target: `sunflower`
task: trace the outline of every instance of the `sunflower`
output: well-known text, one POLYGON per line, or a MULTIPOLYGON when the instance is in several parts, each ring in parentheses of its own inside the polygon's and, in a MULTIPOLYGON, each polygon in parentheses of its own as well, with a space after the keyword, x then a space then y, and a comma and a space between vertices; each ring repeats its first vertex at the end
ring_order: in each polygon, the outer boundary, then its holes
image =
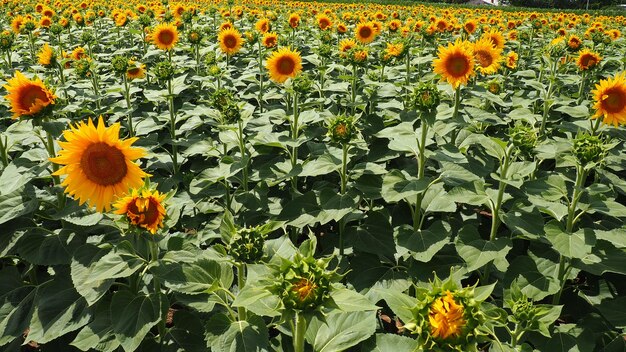
POLYGON ((471 43, 457 39, 454 44, 448 43, 448 47, 440 46, 438 49, 438 58, 433 61, 434 72, 442 75, 442 78, 445 79, 455 88, 462 84, 467 84, 469 79, 474 73, 474 57, 471 43))
POLYGON ((596 118, 603 117, 603 122, 607 124, 611 124, 615 126, 619 124, 626 125, 626 72, 621 73, 612 78, 601 80, 595 87, 596 89, 591 92, 594 97, 595 102, 594 107, 597 111, 591 118, 596 118))
POLYGON ((45 43, 38 55, 38 63, 43 66, 46 67, 50 66, 56 62, 56 57, 54 52, 48 43, 45 43))
POLYGON ((44 16, 40 19, 39 23, 40 27, 47 28, 52 24, 52 21, 50 17, 44 16))
POLYGON ((487 32, 482 35, 481 39, 483 38, 487 38, 491 40, 493 42, 493 46, 498 49, 501 50, 504 48, 505 40, 503 35, 500 31, 496 30, 492 30, 489 32, 487 32))
POLYGON ((296 28, 299 26, 301 20, 300 15, 296 13, 291 13, 288 20, 290 27, 295 29, 296 28))
POLYGON ((178 40, 178 32, 175 24, 163 23, 155 27, 152 33, 153 44, 160 49, 165 50, 169 50, 173 49, 178 40))
POLYGON ((355 36, 358 41, 364 44, 370 43, 375 39, 376 31, 373 26, 371 22, 362 22, 356 25, 355 32, 355 36))
POLYGON ((464 318, 464 308, 462 304, 457 303, 450 291, 446 291, 446 295, 435 300, 430 306, 428 319, 430 326, 430 333, 434 338, 443 339, 459 337, 466 324, 466 320, 464 318))
POLYGON ((517 66, 517 62, 519 57, 517 53, 512 51, 508 53, 506 57, 506 64, 507 68, 511 69, 515 69, 517 66))
POLYGON ((255 25, 255 29, 261 33, 263 33, 263 34, 269 31, 270 29, 270 22, 267 18, 263 18, 259 20, 258 20, 255 25))
POLYGON ((268 32, 263 35, 262 41, 263 45, 267 48, 271 48, 276 46, 278 41, 278 35, 274 32, 268 32))
POLYGON ((19 34, 24 23, 25 23, 26 19, 21 15, 16 15, 11 22, 11 27, 14 33, 19 34))
POLYGON ((348 38, 341 40, 339 44, 339 51, 343 54, 347 53, 347 52, 353 48, 355 48, 357 45, 356 41, 352 39, 346 39, 348 38))
POLYGON ((469 19, 464 23, 463 28, 466 33, 470 35, 474 33, 477 28, 477 24, 475 20, 473 19, 469 19))
POLYGON ((238 30, 232 28, 219 32, 218 39, 219 45, 222 51, 228 55, 232 55, 238 52, 241 48, 243 42, 241 34, 238 30))
POLYGON ((228 29, 232 29, 234 28, 231 22, 225 22, 221 24, 219 30, 220 32, 228 29))
POLYGON ((586 48, 580 52, 576 62, 580 70, 588 70, 597 66, 602 59, 598 53, 592 51, 586 48))
POLYGON ((120 124, 116 123, 109 127, 105 127, 102 117, 100 117, 96 128, 90 118, 87 124, 82 121, 74 127, 63 132, 64 142, 58 142, 61 148, 57 157, 49 159, 53 162, 64 166, 53 175, 68 175, 62 183, 65 187, 65 192, 78 199, 81 205, 86 202, 100 212, 109 210, 114 199, 126 193, 129 189, 140 187, 143 183, 143 178, 149 175, 142 171, 139 166, 132 161, 145 156, 146 152, 142 149, 130 146, 139 138, 131 138, 124 140, 119 139, 120 124))
POLYGON ((13 114, 13 120, 23 116, 31 116, 38 113, 48 106, 55 103, 56 96, 47 88, 39 78, 32 80, 25 77, 20 71, 16 71, 14 77, 8 80, 4 87, 10 93, 4 97, 10 102, 13 114))
POLYGON ((346 33, 348 29, 346 25, 347 24, 342 23, 338 23, 337 26, 337 32, 340 33, 346 33))
POLYGON ((318 26, 321 30, 326 30, 331 28, 332 26, 332 20, 325 14, 321 14, 317 16, 316 19, 318 26))
POLYGON ((294 51, 290 48, 285 48, 285 47, 273 52, 266 62, 266 68, 268 69, 270 77, 274 82, 282 83, 289 78, 294 78, 299 74, 302 69, 302 60, 299 51, 294 51))
POLYGON ((137 65, 137 64, 130 62, 129 67, 126 72, 126 78, 130 80, 144 78, 145 76, 145 66, 146 65, 142 64, 137 65))
POLYGON ((492 45, 492 41, 487 38, 482 38, 473 44, 473 50, 475 61, 477 65, 477 70, 485 74, 491 74, 496 73, 500 66, 501 58, 501 50, 496 49, 492 45))
POLYGON ((87 58, 87 53, 83 47, 77 47, 71 52, 70 56, 73 60, 77 61, 84 58, 87 58))
POLYGON ((163 222, 166 212, 163 205, 166 195, 162 194, 155 190, 146 189, 142 190, 133 189, 131 194, 117 200, 113 205, 116 209, 114 213, 120 215, 125 215, 130 224, 148 230, 151 234, 155 234, 158 229, 163 227, 163 222))

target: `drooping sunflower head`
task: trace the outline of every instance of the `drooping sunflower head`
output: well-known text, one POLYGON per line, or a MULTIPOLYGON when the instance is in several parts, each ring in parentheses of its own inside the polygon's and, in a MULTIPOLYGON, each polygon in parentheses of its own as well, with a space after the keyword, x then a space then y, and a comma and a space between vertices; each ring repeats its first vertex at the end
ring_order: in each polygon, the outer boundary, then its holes
POLYGON ((219 45, 221 50, 228 55, 233 55, 240 51, 243 41, 241 34, 239 31, 233 28, 220 31, 218 35, 218 39, 219 45))
POLYGON ((433 61, 434 72, 440 74, 443 78, 455 88, 456 88, 462 84, 467 84, 468 80, 474 73, 474 55, 471 43, 457 39, 456 43, 449 43, 447 47, 440 46, 438 50, 438 58, 433 61))
POLYGON ((376 35, 376 31, 371 22, 362 22, 356 25, 355 32, 355 36, 358 41, 364 44, 370 43, 374 40, 376 35))
POLYGON ((44 67, 48 67, 56 63, 56 55, 55 53, 48 43, 46 43, 41 49, 39 53, 38 54, 38 63, 44 67))
POLYGON ((501 50, 496 49, 492 44, 491 40, 487 38, 482 38, 473 44, 473 51, 477 70, 485 74, 491 74, 496 73, 500 66, 501 62, 501 50))
POLYGON ((161 23, 155 27, 152 33, 152 38, 153 44, 162 50, 169 50, 173 49, 179 38, 178 31, 175 25, 170 23, 161 23))
POLYGON ((302 60, 299 52, 287 47, 282 48, 273 52, 268 59, 266 63, 266 67, 272 80, 278 83, 283 83, 289 78, 295 78, 302 70, 302 60))
POLYGON ((617 127, 619 124, 626 125, 626 72, 622 72, 614 77, 602 80, 595 86, 595 90, 591 92, 594 98, 594 107, 597 111, 591 118, 598 118, 602 117, 605 124, 610 124, 617 127))
POLYGON ((138 64, 131 60, 129 63, 129 66, 126 72, 126 75, 127 79, 131 80, 145 78, 145 64, 138 64))
POLYGON ((14 120, 22 116, 32 116, 37 114, 50 105, 54 104, 56 97, 52 91, 46 87, 42 81, 38 78, 31 80, 24 76, 20 71, 16 71, 14 77, 8 80, 4 87, 9 93, 4 98, 10 102, 14 120))
POLYGON ((130 194, 117 200, 114 204, 115 209, 114 213, 120 215, 124 215, 129 224, 147 230, 152 234, 156 233, 158 229, 163 227, 163 222, 165 218, 166 212, 165 208, 163 204, 167 194, 160 193, 156 190, 144 189, 133 189, 130 194))
POLYGON ((595 67, 599 64, 602 59, 599 54, 587 48, 580 51, 576 62, 579 69, 583 71, 591 69, 595 67))
POLYGON ((87 123, 82 122, 63 132, 64 141, 57 142, 61 148, 57 157, 49 159, 53 162, 64 166, 53 175, 67 175, 61 185, 65 187, 65 192, 78 200, 81 205, 86 202, 100 212, 109 210, 113 201, 117 198, 125 194, 131 189, 141 187, 144 183, 143 178, 149 176, 133 161, 146 155, 143 149, 130 146, 139 138, 119 139, 120 124, 116 123, 106 128, 101 116, 96 127, 90 118, 87 123))
POLYGON ((274 32, 268 32, 263 35, 262 41, 263 45, 267 48, 271 48, 276 46, 278 42, 278 35, 274 32))

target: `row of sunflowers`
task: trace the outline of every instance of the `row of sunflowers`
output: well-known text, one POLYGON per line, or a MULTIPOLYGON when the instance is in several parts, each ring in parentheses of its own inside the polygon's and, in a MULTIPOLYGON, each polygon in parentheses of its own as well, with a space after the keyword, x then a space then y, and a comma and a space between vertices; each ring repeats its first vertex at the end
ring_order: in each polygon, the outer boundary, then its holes
POLYGON ((250 0, 123 1, 2 0, 0 19, 1 82, 0 133, 0 346, 7 351, 512 351, 626 351, 626 226, 626 159, 623 154, 626 118, 626 17, 594 13, 541 12, 445 6, 250 0))

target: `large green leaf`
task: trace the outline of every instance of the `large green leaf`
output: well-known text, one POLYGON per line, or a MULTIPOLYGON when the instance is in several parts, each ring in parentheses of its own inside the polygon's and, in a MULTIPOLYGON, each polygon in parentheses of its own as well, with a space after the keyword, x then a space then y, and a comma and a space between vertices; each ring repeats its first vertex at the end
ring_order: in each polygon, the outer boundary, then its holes
POLYGON ((158 277, 162 279, 167 287, 175 291, 190 294, 210 293, 221 286, 220 280, 222 276, 222 265, 215 261, 206 259, 202 259, 192 263, 173 263, 154 267, 151 271, 158 277))
POLYGON ((0 347, 22 335, 25 330, 28 326, 32 312, 31 308, 35 297, 36 291, 34 286, 25 286, 17 269, 13 266, 3 268, 0 272, 0 347))
POLYGON ((259 316, 254 316, 245 321, 240 321, 230 322, 227 317, 221 315, 217 315, 209 321, 207 334, 209 335, 209 346, 213 352, 262 352, 269 351, 269 340, 268 331, 265 322, 259 316))
POLYGON ((119 291, 113 294, 110 310, 111 314, 111 321, 116 340, 118 341, 125 351, 130 352, 136 350, 152 327, 156 325, 164 316, 167 306, 160 295, 154 294, 146 295, 142 293, 134 294, 128 291, 119 291))
POLYGON ((420 230, 416 231, 408 225, 403 225, 395 229, 395 234, 398 247, 398 252, 400 255, 407 253, 416 260, 423 262, 429 262, 450 240, 451 235, 448 228, 441 222, 437 222, 431 226, 428 230, 420 230))
POLYGON ((59 230, 51 232, 42 228, 35 228, 28 231, 19 241, 17 247, 18 252, 22 258, 34 264, 43 265, 51 265, 70 264, 72 259, 72 252, 81 245, 84 240, 74 232, 66 230, 59 230))
POLYGON ((374 337, 365 342, 360 352, 387 352, 391 351, 396 352, 419 352, 423 351, 418 341, 412 338, 400 335, 377 333, 374 337))
POLYGON ((86 301, 74 288, 69 278, 62 274, 56 274, 50 282, 43 284, 37 289, 37 293, 33 304, 34 310, 29 326, 30 330, 28 339, 42 344, 55 339, 69 332, 79 329, 88 323, 92 316, 92 311, 88 306, 86 301))
POLYGON ((393 170, 383 177, 383 181, 381 193, 386 202, 396 202, 409 197, 414 196, 426 190, 431 181, 426 179, 419 179, 409 176, 398 170, 393 170))
POLYGON ((33 211, 37 208, 38 202, 33 190, 32 186, 26 185, 20 187, 9 193, 4 194, 0 194, 0 224, 4 224, 8 221, 29 213, 33 211))
POLYGON ((362 312, 332 313, 326 317, 326 324, 317 318, 313 318, 308 327, 306 334, 306 339, 313 347, 316 352, 329 352, 342 351, 347 349, 370 337, 375 332, 376 326, 376 311, 362 312))
POLYGON ((71 345, 83 351, 87 351, 94 349, 104 352, 113 352, 117 350, 120 345, 119 341, 115 337, 112 324, 110 307, 111 303, 111 296, 108 296, 99 302, 94 312, 94 319, 80 330, 72 342, 71 345))
POLYGON ((567 258, 583 258, 590 254, 593 246, 595 243, 595 237, 591 229, 583 229, 570 234, 566 232, 560 225, 554 221, 552 221, 545 226, 546 237, 552 244, 554 249, 567 258))

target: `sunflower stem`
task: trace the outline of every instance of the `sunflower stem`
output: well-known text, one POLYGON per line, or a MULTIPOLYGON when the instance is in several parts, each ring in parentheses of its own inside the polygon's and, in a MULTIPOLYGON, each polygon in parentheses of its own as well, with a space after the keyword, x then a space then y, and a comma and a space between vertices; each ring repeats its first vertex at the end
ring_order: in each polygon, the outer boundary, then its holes
POLYGON ((11 59, 12 53, 10 49, 8 49, 7 51, 6 49, 6 54, 7 58, 8 68, 11 69, 12 67, 12 57, 11 59))
MULTIPOLYGON (((150 249, 151 263, 157 262, 159 257, 159 248, 158 243, 155 236, 149 239, 150 249)), ((158 342, 162 345, 165 339, 166 329, 166 316, 161 316, 159 322, 157 326, 158 327, 159 337, 158 342)), ((159 300, 168 297, 161 295, 161 285, 160 280, 157 276, 153 276, 154 293, 159 296, 159 300)), ((169 309, 169 303, 168 306, 169 309)))
POLYGON ((301 312, 297 312, 294 319, 294 323, 292 323, 292 334, 293 340, 294 352, 304 352, 305 348, 305 336, 307 328, 307 323, 303 313, 301 312))
MULTIPOLYGON (((298 159, 298 149, 297 142, 299 134, 299 107, 298 100, 299 100, 297 92, 293 92, 293 117, 291 129, 291 136, 294 144, 292 147, 291 159, 292 167, 292 172, 297 165, 298 159)), ((292 178, 292 187, 295 195, 298 189, 298 179, 295 174, 292 178)))
POLYGON ((594 122, 590 120, 591 124, 591 132, 592 136, 595 136, 602 122, 601 118, 599 117, 597 117, 594 122))
MULTIPOLYGON (((420 138, 418 141, 418 149, 419 153, 418 158, 418 174, 417 176, 418 180, 422 180, 424 176, 425 170, 425 164, 426 160, 425 155, 425 147, 429 126, 424 116, 423 111, 421 114, 421 133, 420 138)), ((421 213, 421 206, 423 199, 423 192, 416 195, 416 205, 414 209, 413 223, 413 227, 414 231, 420 230, 421 225, 421 219, 423 215, 421 213)))
MULTIPOLYGON (((588 176, 588 172, 580 163, 576 168, 576 179, 572 194, 571 200, 568 207, 568 213, 566 223, 566 233, 570 235, 572 234, 575 223, 577 206, 580 199, 583 193, 583 186, 588 176)), ((560 255, 557 280, 560 284, 560 289, 553 297, 552 303, 557 304, 559 303, 565 284, 565 277, 568 270, 566 269, 567 263, 567 257, 560 255)))
POLYGON ((177 151, 176 128, 176 116, 174 108, 174 99, 172 83, 171 77, 168 81, 168 104, 170 116, 170 131, 172 143, 172 152, 173 172, 176 176, 178 174, 179 170, 177 151))
POLYGON ((410 85, 411 69, 410 62, 411 64, 410 49, 408 48, 407 47, 405 61, 406 67, 405 88, 406 89, 405 102, 405 106, 407 105, 410 94, 410 85))
MULTIPOLYGON (((46 131, 46 142, 44 143, 47 151, 50 158, 56 157, 56 154, 54 144, 54 138, 50 133, 46 131)), ((54 175, 59 169, 59 165, 53 162, 52 163, 52 177, 55 185, 61 185, 60 176, 54 175)), ((65 200, 66 200, 64 191, 57 194, 57 200, 59 209, 63 208, 65 204, 65 200)), ((48 117, 43 121, 49 122, 48 117)))
POLYGON ((128 118, 128 126, 130 138, 135 136, 133 125, 131 108, 130 91, 130 86, 128 82, 128 80, 125 73, 123 75, 122 74, 125 91, 125 98, 127 106, 128 111, 129 110, 127 118, 128 118))
POLYGON ((352 115, 355 115, 356 110, 355 104, 356 100, 357 88, 356 89, 357 81, 357 65, 353 63, 352 75, 353 75, 352 79, 351 92, 351 111, 352 115))
POLYGON ((243 121, 239 120, 238 123, 238 135, 240 152, 241 156, 241 160, 244 162, 242 167, 243 167, 242 174, 243 172, 243 183, 244 191, 248 193, 248 168, 247 151, 245 145, 243 121))
POLYGON ((539 133, 540 136, 544 136, 548 115, 552 104, 551 100, 552 92, 554 85, 557 66, 559 60, 554 60, 551 70, 550 82, 544 98, 544 106, 541 125, 539 133))
POLYGON ((259 87, 260 87, 258 99, 259 105, 259 113, 263 113, 263 52, 262 47, 260 39, 258 42, 259 60, 258 59, 259 67, 259 87))
MULTIPOLYGON (((245 285, 246 271, 246 267, 244 263, 238 263, 236 264, 237 270, 237 279, 238 289, 240 293, 241 291, 245 285)), ((238 307, 237 309, 238 317, 240 321, 244 321, 247 320, 247 312, 245 308, 246 307, 238 307)))
POLYGON ((577 103, 580 105, 583 99, 583 94, 585 83, 586 75, 587 73, 585 69, 583 72, 582 70, 582 75, 578 93, 578 98, 577 103))

